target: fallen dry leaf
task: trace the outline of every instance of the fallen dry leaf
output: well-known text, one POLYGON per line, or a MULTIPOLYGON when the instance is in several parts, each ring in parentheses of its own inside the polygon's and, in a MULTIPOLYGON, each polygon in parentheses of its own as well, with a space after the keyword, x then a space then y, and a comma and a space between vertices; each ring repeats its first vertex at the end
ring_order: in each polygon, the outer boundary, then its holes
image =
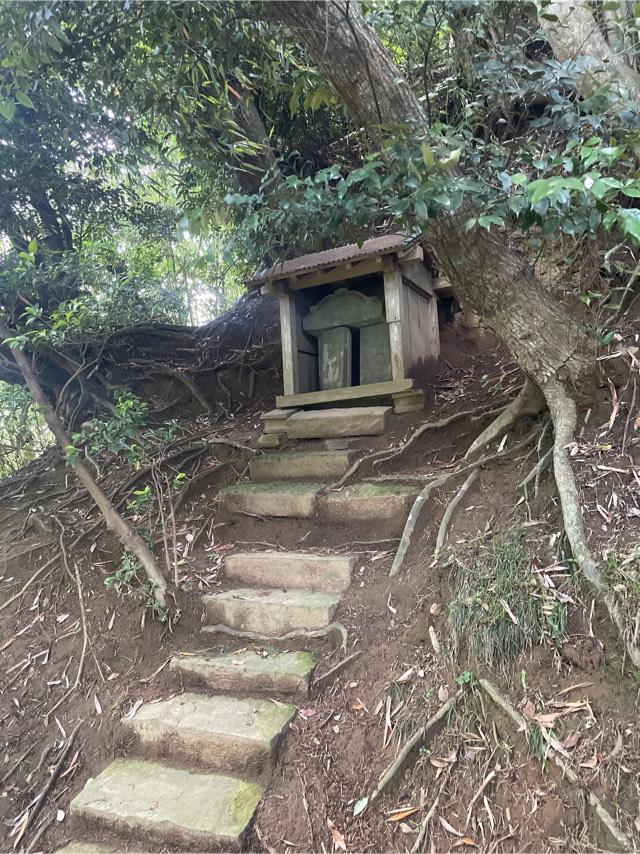
POLYGON ((347 851, 346 841, 344 836, 338 829, 331 820, 332 819, 327 819, 327 825, 330 830, 336 847, 345 852, 347 851))
POLYGON ((464 838, 464 834, 452 827, 452 825, 448 822, 441 816, 439 816, 439 820, 444 829, 455 836, 460 838, 464 838))
POLYGON ((410 679, 414 672, 414 668, 411 667, 400 676, 396 681, 396 683, 402 683, 406 682, 410 679))
POLYGON ((555 723, 560 716, 561 718, 561 713, 556 712, 554 713, 539 714, 535 716, 536 722, 542 727, 547 728, 551 728, 555 723))
POLYGON ((439 655, 441 650, 441 646, 436 632, 433 626, 430 626, 428 630, 429 635, 432 647, 436 655, 439 655))
POLYGON ((409 807, 398 810, 391 813, 386 820, 390 822, 396 822, 401 821, 409 816, 414 814, 419 811, 420 807, 409 807))
POLYGON ((578 743, 583 735, 578 731, 574 731, 569 733, 561 743, 564 748, 568 750, 574 748, 578 743))
POLYGON ((522 711, 525 719, 532 720, 535 716, 535 704, 529 699, 525 704, 522 711))
POLYGON ((617 756, 622 750, 623 744, 623 736, 619 731, 617 737, 614 747, 610 753, 608 758, 613 758, 617 756))
POLYGON ((446 702, 449 698, 449 692, 446 686, 441 686, 438 692, 438 698, 440 702, 446 702))
POLYGON ((597 753, 593 753, 595 754, 588 760, 582 763, 580 763, 580 767, 585 768, 592 769, 596 767, 598 763, 597 753))
POLYGON ((452 844, 452 848, 455 848, 464 845, 472 847, 478 847, 477 843, 472 839, 468 837, 462 837, 452 844))

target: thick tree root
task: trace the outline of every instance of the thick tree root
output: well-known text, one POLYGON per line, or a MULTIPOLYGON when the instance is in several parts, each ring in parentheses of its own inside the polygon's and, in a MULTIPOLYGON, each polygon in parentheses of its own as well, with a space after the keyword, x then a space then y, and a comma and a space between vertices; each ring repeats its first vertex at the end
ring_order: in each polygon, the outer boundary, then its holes
MULTIPOLYGON (((600 821, 618 845, 625 851, 632 851, 632 845, 627 837, 618 826, 610 813, 596 794, 587 789, 588 801, 600 821)), ((515 723, 519 732, 528 732, 527 722, 493 683, 486 679, 480 677, 478 684, 491 700, 496 705, 515 723)), ((570 766, 566 764, 560 755, 563 749, 561 745, 542 727, 541 732, 549 748, 549 755, 568 781, 577 789, 582 788, 579 778, 570 766)))
POLYGON ((462 690, 457 693, 444 702, 441 706, 414 735, 409 738, 389 767, 383 772, 375 789, 368 799, 368 806, 388 788, 406 768, 419 749, 438 724, 442 722, 453 709, 461 696, 462 690))
POLYGON ((479 475, 479 471, 476 467, 469 475, 454 497, 450 502, 444 514, 438 531, 434 553, 434 560, 437 561, 443 546, 451 519, 457 507, 479 475))
POLYGON ((496 406, 492 403, 471 409, 458 412, 437 421, 428 421, 420 425, 405 441, 395 448, 387 448, 364 455, 358 458, 338 481, 326 487, 326 491, 330 491, 340 489, 358 470, 364 463, 373 462, 377 465, 399 456, 411 447, 421 436, 430 431, 443 429, 462 419, 494 414, 504 409, 506 404, 496 406))
POLYGON ((536 433, 531 433, 520 442, 511 448, 481 458, 473 462, 428 481, 415 500, 408 517, 388 577, 395 577, 403 565, 409 547, 414 530, 423 507, 433 491, 443 486, 450 480, 466 472, 472 471, 492 461, 503 458, 524 447, 531 442, 536 433))
POLYGON ((545 406, 545 398, 538 386, 532 380, 527 379, 518 395, 500 414, 473 442, 466 453, 466 458, 472 457, 485 446, 498 439, 518 421, 525 416, 534 416, 539 414, 545 406))
POLYGON ((553 454, 555 478, 561 504, 565 530, 573 555, 578 567, 589 582, 601 596, 610 616, 617 628, 628 655, 635 666, 640 668, 640 648, 634 644, 624 617, 614 595, 606 583, 588 547, 584 526, 580 498, 567 449, 574 443, 577 418, 575 401, 568 396, 560 381, 550 381, 545 386, 545 395, 553 420, 555 431, 553 454))

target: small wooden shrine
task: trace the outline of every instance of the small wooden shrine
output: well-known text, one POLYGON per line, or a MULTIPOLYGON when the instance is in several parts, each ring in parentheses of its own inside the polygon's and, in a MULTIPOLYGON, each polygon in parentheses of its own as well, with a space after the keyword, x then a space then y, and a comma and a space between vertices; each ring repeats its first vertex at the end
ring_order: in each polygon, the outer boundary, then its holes
POLYGON ((261 272, 248 283, 250 290, 260 288, 263 294, 278 297, 280 305, 284 390, 276 400, 278 408, 303 407, 370 398, 393 398, 398 411, 414 408, 423 398, 419 385, 429 361, 439 358, 438 312, 431 271, 419 246, 408 247, 402 235, 394 234, 285 261, 261 272))

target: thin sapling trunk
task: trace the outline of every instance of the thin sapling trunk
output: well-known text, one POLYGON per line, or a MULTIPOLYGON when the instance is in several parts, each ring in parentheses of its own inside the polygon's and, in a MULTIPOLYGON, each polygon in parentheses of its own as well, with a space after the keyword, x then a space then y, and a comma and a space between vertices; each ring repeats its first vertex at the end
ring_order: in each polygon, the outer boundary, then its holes
MULTIPOLYGON (((166 608, 166 582, 151 551, 141 536, 123 519, 82 461, 73 458, 70 464, 78 479, 86 489, 102 514, 107 525, 118 537, 123 547, 137 557, 152 585, 154 599, 159 607, 166 608)), ((66 451, 72 444, 64 429, 63 425, 46 396, 37 378, 30 361, 19 346, 12 345, 13 356, 20 371, 49 428, 62 450, 66 451)), ((5 319, 0 319, 0 335, 3 341, 14 336, 5 319)))

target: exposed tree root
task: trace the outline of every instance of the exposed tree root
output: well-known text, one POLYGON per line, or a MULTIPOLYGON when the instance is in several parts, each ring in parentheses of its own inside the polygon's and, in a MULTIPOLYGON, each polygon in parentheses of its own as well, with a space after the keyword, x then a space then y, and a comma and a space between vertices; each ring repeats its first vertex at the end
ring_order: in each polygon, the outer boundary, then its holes
POLYGON ((640 668, 640 648, 634 644, 624 617, 614 595, 606 583, 588 547, 584 526, 580 498, 567 449, 574 443, 577 418, 575 402, 568 395, 559 381, 549 381, 545 387, 545 394, 553 420, 555 431, 555 437, 553 450, 554 472, 562 509, 565 530, 575 560, 579 568, 586 578, 601 596, 613 621, 617 627, 628 655, 635 666, 640 668))
POLYGON ((544 470, 552 463, 553 450, 553 446, 542 456, 522 481, 518 484, 518 488, 526 488, 531 481, 535 479, 535 486, 534 495, 537 497, 539 479, 544 470))
POLYGON ((520 442, 506 450, 483 457, 457 469, 452 470, 435 478, 427 483, 417 497, 408 516, 392 566, 389 573, 389 577, 395 577, 402 566, 411 542, 412 535, 423 507, 433 491, 443 486, 450 480, 466 472, 472 471, 492 461, 503 458, 524 447, 533 440, 536 432, 532 432, 520 442))
POLYGON ((467 451, 465 457, 468 458, 473 456, 484 447, 499 438, 509 429, 517 423, 522 417, 538 415, 544 408, 546 404, 545 397, 537 385, 531 380, 527 378, 519 394, 481 434, 476 438, 467 451))
POLYGON ((317 688, 321 685, 324 685, 345 669, 350 663, 361 655, 363 651, 357 651, 345 657, 323 674, 319 676, 314 676, 312 684, 313 688, 317 688))
POLYGON ((415 500, 405 524, 399 546, 397 550, 389 573, 389 577, 395 577, 403 565, 406 554, 411 543, 412 535, 424 505, 429 499, 433 491, 443 486, 451 479, 459 473, 456 471, 452 471, 428 482, 415 500))
POLYGON ((471 486, 477 478, 479 473, 477 467, 469 475, 457 493, 448 505, 443 517, 438 531, 434 555, 434 559, 437 560, 443 547, 450 521, 457 507, 463 499, 471 486))
POLYGON ((370 453, 358 458, 338 481, 326 487, 326 491, 331 491, 339 489, 354 475, 363 464, 374 461, 376 465, 394 458, 400 455, 410 448, 424 434, 429 431, 442 429, 464 418, 471 418, 483 415, 488 415, 500 412, 507 404, 496 406, 492 403, 467 410, 461 411, 438 421, 428 421, 419 426, 407 439, 396 448, 387 448, 370 453))
MULTIPOLYGON (((618 826, 605 806, 595 793, 587 789, 588 801, 599 819, 616 842, 623 850, 628 851, 632 850, 632 845, 627 837, 618 826)), ((527 722, 517 711, 509 701, 496 687, 493 683, 481 677, 477 682, 490 699, 516 724, 518 731, 528 732, 527 722)), ((557 766, 573 786, 582 789, 582 785, 578 777, 571 767, 565 763, 561 756, 562 746, 541 726, 540 731, 549 748, 549 754, 557 766)))
POLYGON ((412 757, 423 744, 427 738, 440 722, 442 722, 455 706, 463 691, 459 691, 443 703, 440 707, 414 735, 409 738, 389 767, 383 772, 375 789, 368 799, 368 806, 388 788, 407 767, 412 757))

